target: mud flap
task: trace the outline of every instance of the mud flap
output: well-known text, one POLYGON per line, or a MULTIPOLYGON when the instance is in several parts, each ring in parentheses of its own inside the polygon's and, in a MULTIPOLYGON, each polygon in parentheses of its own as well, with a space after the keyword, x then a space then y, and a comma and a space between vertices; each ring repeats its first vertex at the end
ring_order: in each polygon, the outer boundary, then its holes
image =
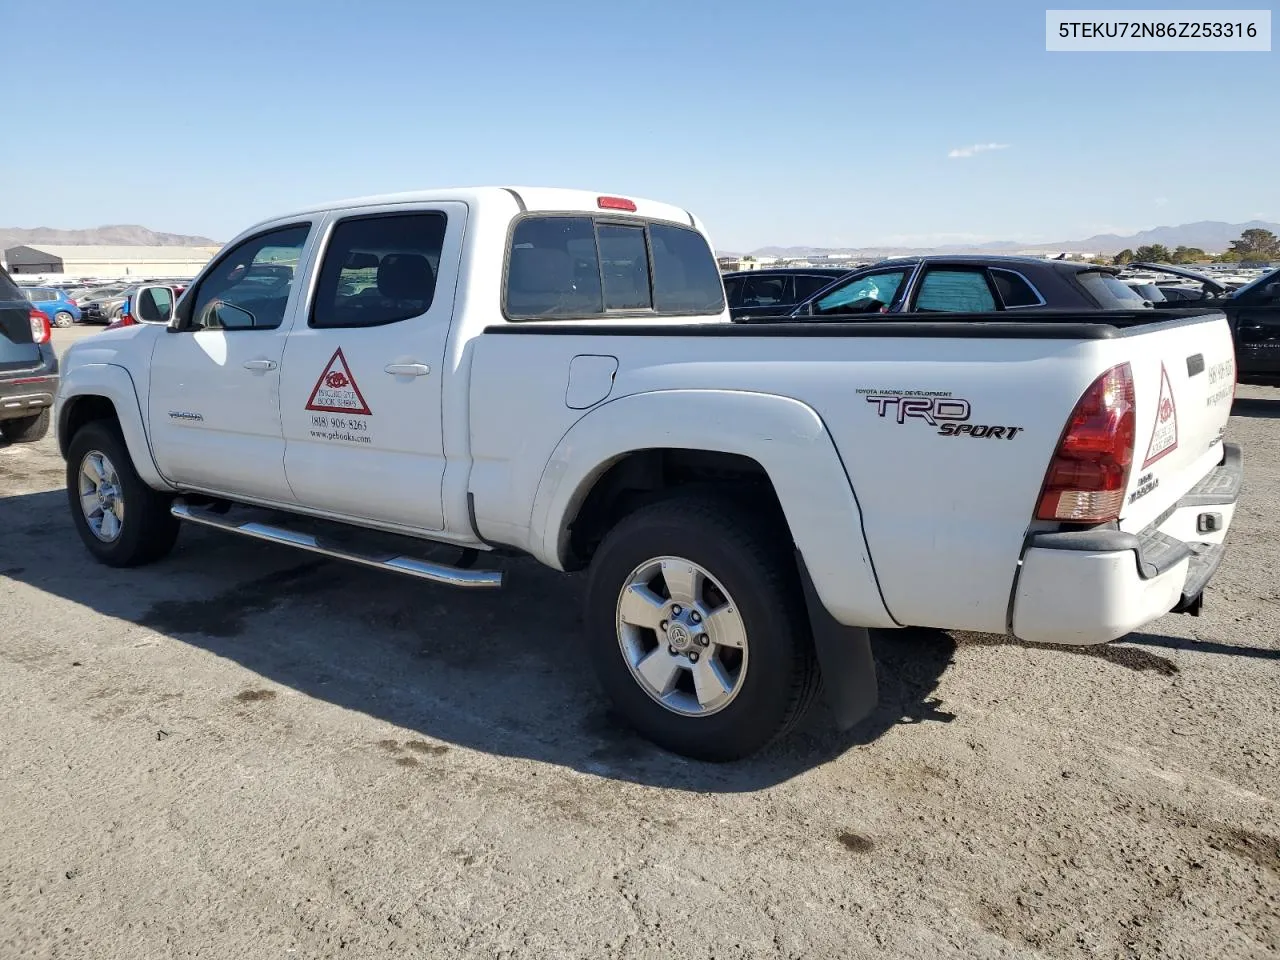
POLYGON ((878 682, 868 628, 847 626, 836 621, 825 608, 817 594, 802 557, 797 550, 796 560, 801 579, 817 656, 821 670, 824 695, 835 717, 837 728, 842 731, 849 729, 873 712, 878 702, 878 682))

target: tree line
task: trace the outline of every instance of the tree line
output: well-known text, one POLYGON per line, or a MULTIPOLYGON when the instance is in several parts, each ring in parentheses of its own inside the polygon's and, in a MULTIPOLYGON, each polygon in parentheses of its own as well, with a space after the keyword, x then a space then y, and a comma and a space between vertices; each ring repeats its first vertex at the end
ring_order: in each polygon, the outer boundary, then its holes
POLYGON ((1136 262, 1183 264, 1206 261, 1225 263, 1248 261, 1258 261, 1265 262, 1280 259, 1280 239, 1271 231, 1260 228, 1251 228, 1243 232, 1238 240, 1232 241, 1229 249, 1212 257, 1201 248, 1178 246, 1171 251, 1163 244, 1144 245, 1134 250, 1126 248, 1112 258, 1111 263, 1121 265, 1136 262))

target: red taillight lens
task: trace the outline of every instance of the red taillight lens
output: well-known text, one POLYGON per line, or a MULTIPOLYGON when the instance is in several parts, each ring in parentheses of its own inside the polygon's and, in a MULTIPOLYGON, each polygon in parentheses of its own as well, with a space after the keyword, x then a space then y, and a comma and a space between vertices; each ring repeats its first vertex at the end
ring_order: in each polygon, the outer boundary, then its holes
POLYGON ((1127 487, 1133 458, 1136 424, 1133 378, 1130 365, 1125 363, 1109 369, 1095 381, 1077 403, 1047 473, 1037 512, 1039 520, 1096 523, 1118 520, 1127 487))
POLYGON ((78 307, 77 301, 73 298, 68 298, 68 302, 74 307, 78 307))
POLYGON ((635 202, 625 198, 608 196, 600 196, 598 199, 598 207, 601 209, 609 209, 636 212, 637 208, 635 202))
POLYGON ((32 308, 29 313, 30 327, 34 344, 44 344, 49 342, 51 338, 51 324, 48 316, 40 310, 32 308))

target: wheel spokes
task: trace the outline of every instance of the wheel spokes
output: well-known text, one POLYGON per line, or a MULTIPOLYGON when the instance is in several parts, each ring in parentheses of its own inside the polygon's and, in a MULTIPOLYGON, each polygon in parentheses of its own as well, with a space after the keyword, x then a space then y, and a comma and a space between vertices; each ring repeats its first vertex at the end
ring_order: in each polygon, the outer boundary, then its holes
POLYGON ((692 670, 697 699, 700 705, 705 709, 714 707, 729 696, 733 691, 735 684, 715 657, 706 655, 697 661, 692 670))
POLYGON ((619 616, 624 623, 657 631, 659 630, 666 602, 645 584, 631 584, 624 592, 619 607, 619 616))
POLYGON ((691 606, 700 599, 704 575, 694 566, 685 562, 675 560, 663 562, 662 574, 672 601, 691 606))
POLYGON ((682 658, 670 654, 665 646, 660 645, 636 665, 636 671, 659 696, 665 696, 673 689, 681 669, 682 658))
POLYGON ((746 629, 740 614, 732 605, 726 604, 715 611, 703 621, 703 626, 712 644, 740 649, 746 646, 746 629))

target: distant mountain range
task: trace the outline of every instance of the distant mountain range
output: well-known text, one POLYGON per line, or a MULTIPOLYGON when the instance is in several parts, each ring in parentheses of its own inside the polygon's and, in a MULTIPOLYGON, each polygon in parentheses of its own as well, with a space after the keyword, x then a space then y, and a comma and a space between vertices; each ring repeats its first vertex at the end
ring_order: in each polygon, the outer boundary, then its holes
POLYGON ((65 245, 89 245, 182 246, 219 246, 219 242, 203 237, 157 232, 138 225, 108 225, 90 229, 66 230, 39 227, 30 229, 0 227, 0 251, 16 246, 36 244, 65 245))
POLYGON ((1242 223, 1230 223, 1219 221, 1202 221, 1174 226, 1162 226, 1130 235, 1100 234, 1085 239, 1047 243, 1029 243, 1013 241, 996 241, 971 245, 948 245, 930 248, 922 247, 886 246, 850 248, 798 247, 765 247, 751 251, 751 255, 800 259, 845 254, 857 258, 880 257, 911 254, 980 252, 1009 253, 1020 251, 1064 251, 1112 254, 1150 244, 1163 244, 1171 250, 1178 246, 1197 247, 1211 253, 1223 252, 1245 229, 1262 228, 1280 235, 1280 223, 1254 220, 1242 223))

